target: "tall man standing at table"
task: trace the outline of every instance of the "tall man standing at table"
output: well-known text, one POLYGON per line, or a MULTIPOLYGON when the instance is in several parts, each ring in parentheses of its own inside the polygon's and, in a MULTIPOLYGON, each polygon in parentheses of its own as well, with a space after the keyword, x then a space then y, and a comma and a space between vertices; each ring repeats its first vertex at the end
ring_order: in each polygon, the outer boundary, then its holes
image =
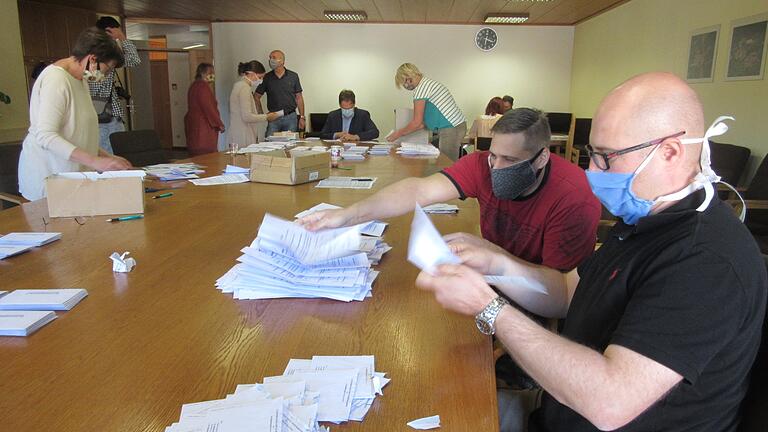
MULTIPOLYGON (((602 247, 573 272, 562 273, 469 246, 454 245, 465 265, 440 265, 434 275, 420 274, 416 285, 434 292, 439 303, 451 310, 475 317, 478 329, 501 340, 517 363, 546 390, 539 409, 530 417, 529 432, 619 430, 736 432, 750 370, 758 350, 765 313, 768 282, 764 263, 753 237, 734 214, 731 207, 719 199, 711 183, 719 179, 710 167, 708 139, 728 130, 720 117, 706 132, 702 106, 695 92, 679 77, 665 73, 650 73, 634 77, 613 90, 602 102, 594 117, 588 150, 591 160, 587 175, 592 189, 611 213, 621 218, 602 247), (510 306, 485 283, 482 274, 516 276, 539 282, 548 289, 547 296, 516 286, 504 290, 519 306, 510 306), (519 308, 548 316, 566 317, 561 334, 553 334, 528 318, 519 308)), ((520 400, 499 392, 501 431, 522 431, 520 400)))
MULTIPOLYGON (((115 88, 116 70, 111 69, 101 81, 88 81, 91 97, 97 110, 100 137, 99 144, 102 149, 111 154, 114 154, 109 136, 113 133, 126 131, 124 123, 127 118, 115 88)), ((115 40, 122 49, 125 61, 124 67, 134 67, 139 65, 141 61, 134 43, 126 38, 119 23, 114 17, 104 16, 97 20, 96 27, 105 31, 115 40)))
POLYGON ((282 51, 277 50, 270 52, 269 65, 272 70, 265 75, 261 84, 256 88, 254 96, 259 110, 263 112, 261 104, 261 97, 266 93, 268 112, 284 111, 284 116, 268 123, 265 136, 272 136, 275 132, 290 131, 294 132, 305 129, 305 110, 302 89, 298 74, 285 68, 285 56, 282 51))

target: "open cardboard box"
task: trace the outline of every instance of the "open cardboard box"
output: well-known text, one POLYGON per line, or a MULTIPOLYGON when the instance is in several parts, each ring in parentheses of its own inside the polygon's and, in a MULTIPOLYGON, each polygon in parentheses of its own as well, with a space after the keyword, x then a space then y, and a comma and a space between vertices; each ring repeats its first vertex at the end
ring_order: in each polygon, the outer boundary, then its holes
POLYGON ((46 178, 46 189, 49 217, 68 217, 131 214, 144 214, 144 193, 143 180, 146 172, 137 170, 129 171, 112 171, 100 173, 92 172, 78 172, 54 174, 46 178))
POLYGON ((250 181, 255 182, 293 185, 326 179, 330 174, 330 153, 309 151, 292 153, 279 150, 275 151, 251 154, 250 173, 250 181))

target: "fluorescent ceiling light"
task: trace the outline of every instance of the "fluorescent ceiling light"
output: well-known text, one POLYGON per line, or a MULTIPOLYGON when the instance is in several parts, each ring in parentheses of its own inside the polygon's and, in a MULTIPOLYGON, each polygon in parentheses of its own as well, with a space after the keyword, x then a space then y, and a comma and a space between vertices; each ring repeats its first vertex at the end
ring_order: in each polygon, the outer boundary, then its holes
POLYGON ((186 50, 190 49, 204 47, 207 45, 202 43, 199 43, 195 44, 181 48, 186 50))
POLYGON ((522 14, 488 14, 485 18, 485 23, 492 24, 518 24, 526 22, 529 18, 529 14, 524 13, 522 14))
POLYGON ((335 21, 358 22, 367 20, 367 15, 365 11, 324 11, 324 15, 328 20, 335 21))

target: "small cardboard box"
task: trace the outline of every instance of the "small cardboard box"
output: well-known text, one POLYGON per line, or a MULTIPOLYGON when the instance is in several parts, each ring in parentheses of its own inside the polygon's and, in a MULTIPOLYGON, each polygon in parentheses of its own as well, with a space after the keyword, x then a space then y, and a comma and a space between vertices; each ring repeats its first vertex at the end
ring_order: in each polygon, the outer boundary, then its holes
POLYGON ((251 160, 250 181, 255 182, 293 185, 326 179, 330 174, 330 155, 326 152, 314 152, 310 151, 304 152, 290 153, 281 150, 251 154, 251 160))
POLYGON ((100 173, 90 172, 61 173, 50 176, 46 179, 46 190, 49 213, 49 217, 67 217, 128 214, 144 214, 144 193, 143 180, 145 173, 134 169, 133 171, 117 171, 100 173))

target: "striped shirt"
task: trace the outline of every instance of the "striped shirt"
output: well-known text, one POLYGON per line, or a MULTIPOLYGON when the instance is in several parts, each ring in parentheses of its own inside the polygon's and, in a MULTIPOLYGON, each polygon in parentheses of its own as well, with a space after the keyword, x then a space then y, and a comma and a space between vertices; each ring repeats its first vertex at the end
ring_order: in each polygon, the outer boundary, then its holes
MULTIPOLYGON (((92 97, 98 96, 105 99, 112 93, 111 104, 111 110, 112 114, 115 118, 119 118, 125 121, 126 117, 124 110, 118 96, 114 93, 114 83, 116 71, 112 69, 101 82, 95 83, 88 82, 90 92, 92 97)), ((126 39, 121 42, 125 62, 124 67, 133 67, 139 65, 141 61, 136 48, 133 42, 126 39)))
POLYGON ((426 100, 424 116, 424 123, 428 130, 432 130, 455 127, 467 121, 466 118, 458 106, 447 88, 442 84, 423 76, 419 84, 414 90, 414 100, 426 100))

